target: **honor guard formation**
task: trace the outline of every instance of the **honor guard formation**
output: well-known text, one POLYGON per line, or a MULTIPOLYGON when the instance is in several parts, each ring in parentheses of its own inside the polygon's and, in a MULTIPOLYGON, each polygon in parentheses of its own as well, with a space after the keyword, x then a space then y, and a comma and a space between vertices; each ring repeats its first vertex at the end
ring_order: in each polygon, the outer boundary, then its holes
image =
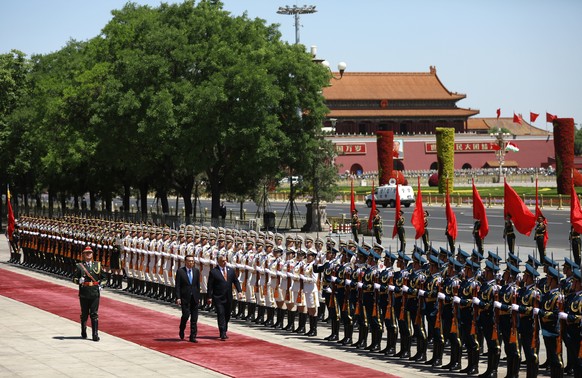
MULTIPOLYGON (((341 347, 352 348, 438 369, 480 377, 496 377, 499 364, 506 365, 508 377, 518 377, 520 371, 528 377, 536 377, 541 369, 548 369, 552 377, 571 375, 582 377, 581 325, 582 321, 582 287, 579 263, 580 236, 572 231, 570 236, 577 245, 576 261, 566 258, 561 268, 547 253, 543 253, 539 261, 531 254, 524 263, 513 251, 515 238, 509 217, 503 233, 510 249, 506 261, 491 251, 484 252, 481 244, 470 253, 457 246, 435 249, 425 238, 424 249, 416 246, 407 254, 403 235, 399 235, 401 250, 394 254, 379 244, 380 231, 374 228, 376 242, 314 238, 308 235, 248 231, 192 225, 182 226, 178 230, 167 227, 72 217, 57 219, 21 217, 16 231, 20 246, 12 251, 11 262, 73 278, 79 283, 79 262, 90 261, 82 254, 89 247, 102 270, 103 286, 163 301, 174 302, 174 273, 183 266, 185 255, 194 255, 195 266, 200 270, 200 309, 210 310, 207 299, 209 271, 217 264, 217 256, 226 254, 228 267, 234 270, 242 286, 243 299, 233 290, 232 316, 249 323, 313 337, 318 336, 318 322, 326 321, 332 332, 324 339, 341 347), (478 362, 486 358, 487 369, 480 373, 478 362), (541 342, 545 345, 545 355, 539 355, 541 342), (507 361, 500 361, 502 347, 507 361)), ((98 320, 88 304, 82 315, 82 322, 98 320)), ((536 231, 536 241, 544 235, 541 225, 536 231)), ((83 280, 87 287, 96 286, 95 280, 83 280)), ((360 222, 356 214, 351 224, 360 222)))

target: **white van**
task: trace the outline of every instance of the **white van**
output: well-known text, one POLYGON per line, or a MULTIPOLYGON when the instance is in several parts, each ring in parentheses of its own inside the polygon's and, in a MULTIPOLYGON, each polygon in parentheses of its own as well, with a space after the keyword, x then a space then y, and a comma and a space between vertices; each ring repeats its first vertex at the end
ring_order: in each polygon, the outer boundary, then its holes
MULTIPOLYGON (((383 186, 377 187, 374 195, 376 204, 386 208, 389 204, 393 209, 396 205, 396 185, 392 185, 388 184, 383 186)), ((408 207, 415 202, 415 198, 413 188, 410 186, 398 185, 401 205, 408 207)), ((372 205, 372 194, 366 196, 366 205, 370 208, 372 205)))

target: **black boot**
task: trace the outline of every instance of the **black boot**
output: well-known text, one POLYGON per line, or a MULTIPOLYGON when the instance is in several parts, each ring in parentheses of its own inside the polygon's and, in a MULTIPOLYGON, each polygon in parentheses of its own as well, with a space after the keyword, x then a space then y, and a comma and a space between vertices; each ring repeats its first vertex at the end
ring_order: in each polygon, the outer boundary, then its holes
POLYGON ((303 335, 308 336, 316 336, 317 334, 317 323, 318 319, 317 315, 313 316, 310 315, 309 318, 309 331, 303 335))
POLYGON ((277 308, 276 311, 276 320, 272 327, 272 328, 277 329, 281 329, 283 328, 284 310, 281 308, 277 308))
POLYGON ((283 330, 291 332, 294 330, 294 326, 296 312, 291 310, 287 310, 288 316, 288 321, 287 326, 284 327, 283 330))
POLYGON ((526 378, 537 378, 539 369, 538 370, 538 366, 537 361, 528 361, 526 367, 527 365, 526 370, 527 368, 526 378))
POLYGON ((256 324, 262 324, 264 323, 265 307, 266 306, 258 305, 257 317, 256 318, 254 322, 256 324))
POLYGON ((299 313, 299 317, 298 328, 293 331, 295 333, 301 334, 306 332, 305 325, 306 327, 307 318, 307 314, 303 313, 299 313))
POLYGON ((444 344, 442 340, 439 340, 435 343, 433 353, 433 358, 434 360, 432 364, 433 367, 440 367, 442 364, 442 358, 444 350, 444 344))
POLYGON ((98 342, 100 339, 98 335, 98 320, 96 319, 91 319, 92 333, 92 340, 96 342, 98 342))
POLYGON ((255 314, 256 304, 254 303, 249 303, 248 310, 248 314, 246 320, 253 323, 256 318, 255 314))
MULTIPOLYGON (((460 370, 459 373, 463 373, 465 374, 469 372, 472 368, 473 352, 472 350, 467 350, 467 361, 468 363, 466 368, 460 370)), ((479 353, 478 350, 477 353, 479 353)))
POLYGON ((344 324, 344 333, 345 337, 344 338, 341 342, 342 345, 347 346, 351 344, 352 344, 353 330, 353 324, 349 323, 345 323, 347 324, 344 324))
POLYGON ((339 336, 336 331, 339 329, 337 326, 339 323, 336 317, 330 317, 331 325, 331 334, 325 338, 324 339, 328 341, 337 341, 339 337, 337 336, 339 336))
POLYGON ((467 370, 467 375, 478 375, 479 373, 479 365, 478 367, 479 361, 479 356, 480 352, 478 347, 477 349, 471 352, 471 360, 470 358, 471 363, 471 367, 468 372, 467 370))
MULTIPOLYGON (((496 352, 492 350, 488 350, 487 359, 487 367, 486 371, 478 376, 478 378, 496 378, 496 373, 494 376, 493 373, 493 365, 495 353, 496 352)), ((513 357, 508 355, 507 360, 507 370, 508 378, 512 376, 513 363, 512 365, 513 357)))
POLYGON ((87 324, 86 320, 81 322, 81 337, 84 339, 88 338, 87 337, 87 328, 86 324, 87 324))
POLYGON ((324 322, 325 316, 325 311, 326 307, 325 304, 320 302, 320 304, 318 308, 318 312, 317 317, 318 320, 324 322))
POLYGON ((248 316, 249 315, 245 315, 245 310, 247 306, 247 303, 242 301, 240 301, 239 304, 238 318, 239 318, 242 320, 246 320, 248 316))
POLYGON ((362 332, 364 327, 362 326, 361 325, 358 329, 358 340, 350 345, 357 348, 359 348, 361 344, 362 346, 362 340, 363 332, 362 332))
POLYGON ((420 336, 417 342, 417 353, 416 357, 413 361, 420 362, 424 362, 426 361, 427 341, 427 340, 421 337, 420 336))
POLYGON ((461 347, 457 342, 453 342, 451 345, 451 366, 448 367, 448 370, 452 372, 455 371, 459 371, 461 368, 461 353, 462 355, 461 347))
POLYGON ((269 307, 271 308, 267 308, 267 317, 264 323, 263 323, 265 327, 273 327, 274 323, 275 312, 275 308, 269 307))
POLYGON ((397 357, 401 359, 408 359, 410 356, 411 339, 410 335, 406 335, 401 337, 401 351, 394 356, 397 357))

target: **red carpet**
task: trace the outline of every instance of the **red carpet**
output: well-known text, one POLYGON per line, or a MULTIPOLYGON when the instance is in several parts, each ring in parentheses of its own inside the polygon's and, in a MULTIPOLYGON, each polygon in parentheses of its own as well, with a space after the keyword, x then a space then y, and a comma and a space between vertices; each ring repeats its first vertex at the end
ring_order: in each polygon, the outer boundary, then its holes
MULTIPOLYGON (((235 377, 296 377, 315 376, 319 377, 362 376, 370 377, 393 376, 316 354, 282 346, 251 337, 229 332, 229 339, 225 342, 219 341, 217 328, 202 324, 198 326, 198 345, 182 341, 178 338, 179 308, 176 309, 177 316, 172 316, 119 301, 102 297, 100 305, 100 331, 192 363, 223 374, 235 377)), ((0 295, 19 301, 79 323, 79 304, 76 290, 29 277, 0 268, 0 295)), ((106 335, 101 342, 107 342, 106 335)))

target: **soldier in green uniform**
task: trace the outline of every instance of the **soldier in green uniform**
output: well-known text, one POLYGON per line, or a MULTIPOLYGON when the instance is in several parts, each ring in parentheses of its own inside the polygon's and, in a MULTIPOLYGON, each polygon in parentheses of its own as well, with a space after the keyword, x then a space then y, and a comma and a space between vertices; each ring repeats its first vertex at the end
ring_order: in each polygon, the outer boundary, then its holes
POLYGON ((569 238, 571 242, 571 248, 575 263, 579 266, 581 265, 581 246, 582 246, 581 242, 580 233, 579 233, 575 230, 573 226, 571 226, 570 235, 569 233, 569 238))
POLYGON ((373 222, 373 233, 377 243, 379 244, 383 243, 381 242, 382 232, 382 220, 380 214, 380 210, 376 208, 376 214, 374 215, 373 222))
POLYGON ((422 240, 425 252, 426 251, 428 251, 430 246, 430 242, 428 226, 428 222, 429 212, 425 210, 424 211, 424 218, 423 216, 424 222, 424 232, 422 236, 422 240))
POLYGON ((511 214, 507 214, 505 218, 505 222, 503 236, 507 243, 509 253, 514 254, 515 242, 516 237, 515 236, 513 223, 511 219, 512 218, 511 214))
POLYGON ((535 231, 534 238, 539 254, 541 260, 543 261, 545 254, 545 245, 544 241, 547 230, 544 216, 540 215, 537 219, 537 223, 535 227, 535 231))
POLYGON ((77 269, 73 281, 79 285, 79 294, 81 310, 81 338, 87 338, 86 327, 87 319, 90 315, 91 320, 92 334, 93 341, 99 341, 98 330, 98 313, 102 276, 102 270, 100 262, 93 261, 93 250, 88 245, 83 251, 83 262, 77 264, 77 269))
POLYGON ((360 224, 360 220, 358 214, 358 210, 354 209, 352 214, 351 223, 351 229, 353 236, 354 241, 359 244, 358 231, 359 233, 360 224))
POLYGON ((405 213, 401 210, 400 209, 399 217, 397 221, 396 228, 397 226, 397 233, 400 245, 399 250, 400 251, 406 251, 405 231, 404 227, 405 219, 403 215, 405 213))

